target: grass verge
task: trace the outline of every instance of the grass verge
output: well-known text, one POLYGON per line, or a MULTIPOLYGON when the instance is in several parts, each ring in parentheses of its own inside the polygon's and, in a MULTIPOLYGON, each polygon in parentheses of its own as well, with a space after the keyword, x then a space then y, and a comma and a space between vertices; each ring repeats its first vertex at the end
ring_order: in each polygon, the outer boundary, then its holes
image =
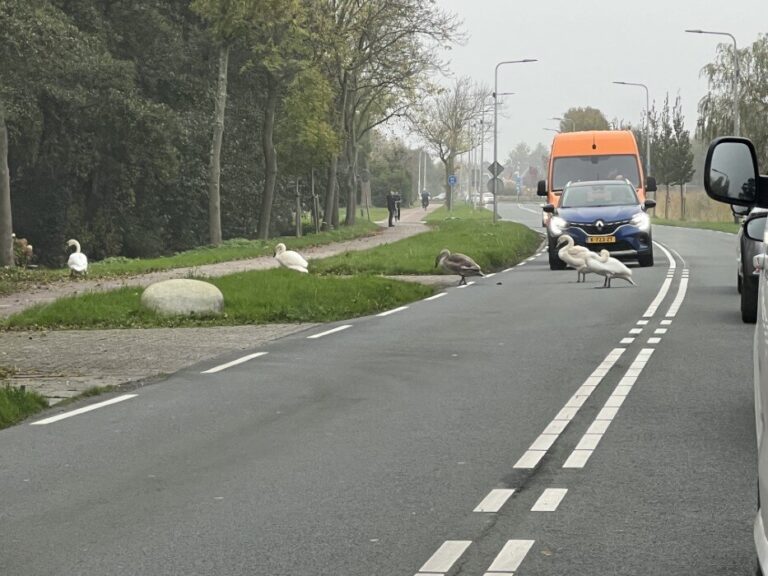
POLYGON ((515 265, 534 252, 541 242, 541 236, 524 225, 508 222, 492 223, 491 211, 461 206, 456 208, 450 213, 441 208, 429 214, 427 220, 433 231, 361 252, 348 252, 313 263, 313 271, 328 274, 382 274, 389 275, 412 274, 420 275, 443 273, 435 267, 435 258, 443 248, 469 255, 488 273, 515 265))
POLYGON ((417 284, 394 281, 389 279, 365 275, 354 277, 325 277, 301 274, 285 269, 274 269, 240 273, 206 280, 218 287, 224 295, 225 306, 223 315, 207 317, 175 317, 161 316, 140 306, 141 288, 129 287, 107 292, 90 293, 61 299, 46 305, 36 306, 5 319, 3 326, 10 329, 79 329, 239 325, 273 323, 326 322, 371 314, 391 309, 433 294, 433 288, 417 284))
POLYGON ((36 392, 31 392, 18 388, 7 386, 0 387, 0 429, 8 427, 21 421, 28 417, 41 411, 47 408, 48 404, 45 398, 36 392))
POLYGON ((732 222, 721 222, 678 220, 657 218, 653 218, 652 223, 656 225, 683 227, 702 229, 706 229, 725 232, 736 233, 738 232, 740 224, 732 222))

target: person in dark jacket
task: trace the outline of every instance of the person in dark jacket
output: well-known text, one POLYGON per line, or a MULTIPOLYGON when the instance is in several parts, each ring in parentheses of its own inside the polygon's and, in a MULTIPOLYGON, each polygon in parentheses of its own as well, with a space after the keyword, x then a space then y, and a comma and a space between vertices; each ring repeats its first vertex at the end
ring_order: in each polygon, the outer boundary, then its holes
POLYGON ((401 196, 395 191, 391 190, 387 196, 387 205, 389 216, 388 223, 389 227, 395 226, 393 221, 396 216, 399 220, 399 207, 401 196))

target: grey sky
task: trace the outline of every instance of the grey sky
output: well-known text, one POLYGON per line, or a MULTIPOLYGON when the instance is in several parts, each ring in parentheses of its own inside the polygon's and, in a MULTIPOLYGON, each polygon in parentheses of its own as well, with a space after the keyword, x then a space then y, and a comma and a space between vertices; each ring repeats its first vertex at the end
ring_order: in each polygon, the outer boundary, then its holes
POLYGON ((493 88, 494 68, 498 61, 536 58, 540 62, 502 66, 499 70, 499 92, 516 92, 514 96, 506 96, 504 117, 499 119, 499 157, 505 157, 508 150, 522 140, 533 146, 539 141, 549 146, 553 134, 543 128, 556 128, 558 123, 549 118, 562 115, 569 107, 590 106, 600 109, 610 121, 613 117, 640 125, 645 107, 645 91, 640 87, 613 85, 613 80, 642 83, 648 86, 652 106, 655 99, 658 109, 668 91, 672 102, 679 93, 688 128, 693 130, 697 115, 697 103, 707 90, 706 80, 699 77, 700 69, 715 58, 717 43, 731 41, 729 37, 684 33, 687 28, 729 32, 734 35, 740 49, 750 44, 765 30, 768 14, 767 0, 732 0, 717 3, 688 0, 645 0, 638 2, 603 0, 544 0, 525 2, 510 0, 437 0, 438 6, 461 16, 470 39, 446 54, 452 72, 459 76, 468 76, 493 88))

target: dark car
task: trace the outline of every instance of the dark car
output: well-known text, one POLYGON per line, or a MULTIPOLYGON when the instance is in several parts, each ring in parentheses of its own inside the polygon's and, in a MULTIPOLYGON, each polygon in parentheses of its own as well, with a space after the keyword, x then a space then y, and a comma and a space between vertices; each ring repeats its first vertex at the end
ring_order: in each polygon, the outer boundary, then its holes
POLYGON ((759 207, 753 209, 740 227, 738 235, 737 276, 737 287, 740 294, 740 306, 743 323, 755 323, 757 319, 758 291, 759 278, 761 270, 756 264, 755 256, 763 254, 765 246, 762 241, 765 225, 765 218, 757 216, 768 211, 759 207))
POLYGON ((557 239, 564 234, 570 235, 575 243, 596 252, 606 248, 613 257, 621 259, 637 259, 640 266, 652 266, 654 261, 653 252, 651 222, 646 210, 655 206, 655 200, 641 202, 633 185, 627 180, 603 180, 596 181, 568 183, 563 190, 558 208, 550 204, 544 206, 544 211, 552 215, 547 225, 547 232, 549 243, 549 261, 551 270, 562 269, 567 265, 558 257, 557 239))

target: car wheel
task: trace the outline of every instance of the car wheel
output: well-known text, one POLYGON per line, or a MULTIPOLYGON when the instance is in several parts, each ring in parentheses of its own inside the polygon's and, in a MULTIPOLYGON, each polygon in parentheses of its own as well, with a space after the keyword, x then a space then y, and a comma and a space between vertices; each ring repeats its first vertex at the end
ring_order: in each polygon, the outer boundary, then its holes
POLYGON ((742 281, 741 300, 741 309, 742 321, 745 323, 756 323, 757 317, 758 278, 748 278, 744 277, 742 281))
POLYGON ((649 267, 654 265, 654 259, 653 250, 651 249, 648 254, 638 256, 638 262, 641 267, 649 267))
POLYGON ((550 238, 549 241, 549 249, 548 253, 549 257, 549 264, 551 270, 563 270, 568 266, 558 257, 558 250, 556 245, 556 241, 550 238))
POLYGON ((741 276, 737 273, 737 289, 739 294, 741 294, 742 290, 742 280, 741 276))

